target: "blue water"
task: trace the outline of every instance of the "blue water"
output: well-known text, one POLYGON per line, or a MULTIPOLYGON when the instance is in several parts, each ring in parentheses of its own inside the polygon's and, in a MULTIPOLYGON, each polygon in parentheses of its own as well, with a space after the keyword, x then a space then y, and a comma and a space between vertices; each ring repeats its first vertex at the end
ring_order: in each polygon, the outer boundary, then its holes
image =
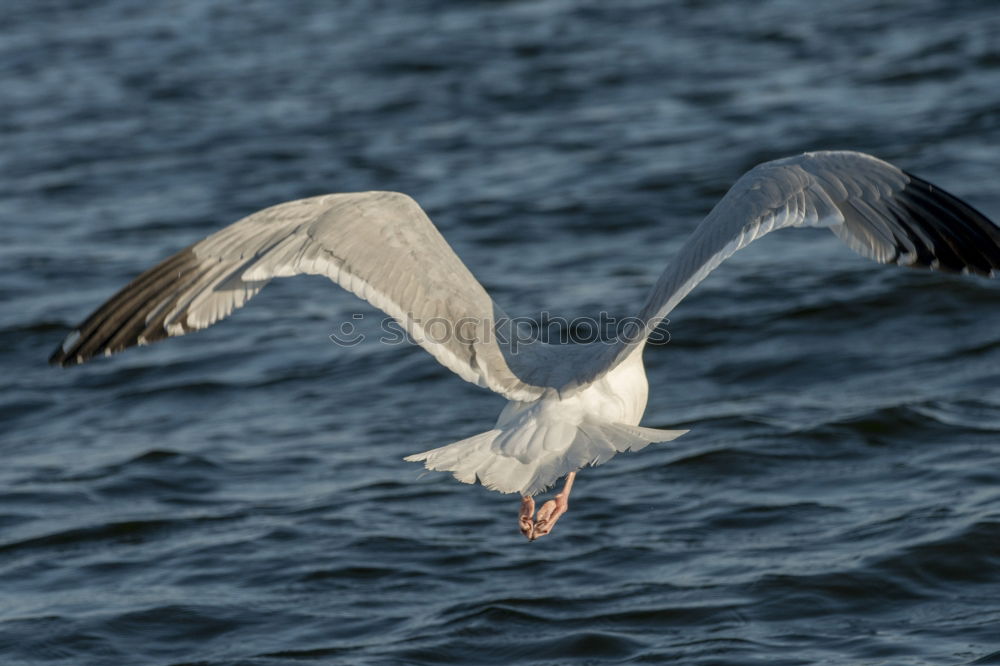
POLYGON ((619 0, 254 2, 43 0, 5 5, 0 37, 0 454, 0 664, 1000 664, 1000 282, 879 266, 851 254, 829 233, 776 233, 726 263, 670 316, 671 343, 645 351, 651 386, 646 426, 692 429, 685 437, 580 473, 571 510, 550 536, 529 545, 516 530, 517 499, 426 473, 401 457, 486 430, 504 401, 459 380, 417 347, 370 344, 340 349, 327 337, 357 312, 376 322, 376 312, 319 277, 277 281, 234 317, 208 330, 68 370, 48 367, 45 359, 70 328, 142 269, 237 218, 272 203, 325 192, 391 188, 414 195, 499 303, 514 315, 633 315, 675 248, 739 175, 759 161, 811 149, 850 148, 877 154, 952 191, 1000 220, 1000 12, 993 2, 920 0, 828 3, 619 0))

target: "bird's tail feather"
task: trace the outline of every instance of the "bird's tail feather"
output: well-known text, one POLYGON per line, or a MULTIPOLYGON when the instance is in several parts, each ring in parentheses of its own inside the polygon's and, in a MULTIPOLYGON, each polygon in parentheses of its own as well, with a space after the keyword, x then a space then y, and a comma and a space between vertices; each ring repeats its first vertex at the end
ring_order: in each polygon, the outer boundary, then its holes
POLYGON ((532 495, 543 491, 563 476, 584 466, 602 464, 619 452, 640 450, 650 443, 672 441, 688 430, 662 430, 609 422, 585 421, 574 426, 534 423, 533 427, 510 430, 494 429, 454 443, 407 457, 406 461, 423 462, 427 469, 452 472, 459 481, 472 484, 478 479, 485 487, 502 492, 532 495))

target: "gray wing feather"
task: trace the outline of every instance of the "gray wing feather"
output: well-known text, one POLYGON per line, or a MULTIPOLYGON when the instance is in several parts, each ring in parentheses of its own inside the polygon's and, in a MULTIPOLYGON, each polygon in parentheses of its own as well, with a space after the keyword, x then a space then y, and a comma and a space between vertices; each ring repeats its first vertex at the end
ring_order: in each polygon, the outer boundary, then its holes
MULTIPOLYGON (((284 203, 252 214, 172 256, 141 275, 105 303, 68 336, 49 361, 61 365, 79 364, 98 354, 110 355, 133 345, 140 345, 210 326, 243 305, 273 278, 305 274, 324 275, 394 317, 403 328, 441 363, 466 380, 494 390, 511 399, 530 400, 543 393, 544 387, 534 386, 515 375, 497 342, 496 327, 508 320, 412 198, 392 191, 328 195, 284 203), (430 321, 439 323, 437 330, 427 330, 430 321)), ((520 359, 518 370, 523 377, 531 369, 530 359, 520 359)))
POLYGON ((592 355, 588 363, 581 365, 567 390, 588 384, 607 373, 636 348, 696 285, 732 254, 771 231, 787 227, 827 227, 857 253, 882 263, 990 276, 1000 274, 1000 228, 969 205, 941 189, 890 164, 866 154, 846 151, 815 152, 760 164, 740 178, 691 235, 662 274, 638 316, 644 327, 637 327, 632 335, 592 355))

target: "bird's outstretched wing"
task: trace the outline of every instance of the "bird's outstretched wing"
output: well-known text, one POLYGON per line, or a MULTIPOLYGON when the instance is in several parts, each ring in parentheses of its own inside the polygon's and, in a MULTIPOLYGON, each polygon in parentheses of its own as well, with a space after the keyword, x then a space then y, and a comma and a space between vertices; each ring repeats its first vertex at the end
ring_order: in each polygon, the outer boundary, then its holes
POLYGON ((866 154, 847 151, 824 151, 804 154, 760 164, 741 177, 699 225, 662 274, 637 317, 644 326, 636 326, 631 335, 590 356, 590 361, 580 366, 573 381, 564 390, 588 384, 607 373, 636 348, 696 285, 729 256, 771 231, 787 227, 827 227, 853 250, 878 262, 961 273, 995 276, 1000 272, 1000 228, 976 210, 949 193, 886 162, 866 154))
POLYGON ((78 326, 49 359, 51 363, 66 366, 83 362, 98 354, 110 355, 133 345, 141 345, 208 327, 245 304, 273 278, 305 274, 322 274, 390 315, 437 360, 467 381, 492 389, 510 399, 530 400, 545 390, 521 380, 508 365, 494 328, 507 319, 412 198, 392 191, 326 195, 284 203, 253 214, 188 247, 137 277, 78 326))

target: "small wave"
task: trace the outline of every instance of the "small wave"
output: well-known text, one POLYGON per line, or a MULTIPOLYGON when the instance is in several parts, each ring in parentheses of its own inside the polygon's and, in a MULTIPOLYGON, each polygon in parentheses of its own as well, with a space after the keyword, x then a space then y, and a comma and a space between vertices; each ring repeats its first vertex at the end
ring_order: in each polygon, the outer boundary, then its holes
POLYGON ((884 576, 905 582, 909 589, 921 590, 929 594, 943 588, 959 587, 966 584, 993 585, 1000 583, 1000 550, 996 549, 1000 541, 1000 520, 981 520, 941 539, 904 548, 894 554, 871 563, 870 567, 884 576))
POLYGON ((868 613, 882 614, 892 603, 907 603, 928 598, 925 594, 893 576, 887 576, 882 572, 863 570, 859 571, 836 571, 807 575, 767 575, 752 585, 751 590, 759 601, 754 606, 755 616, 772 621, 784 621, 810 617, 842 614, 862 617, 868 613))
POLYGON ((184 518, 116 521, 87 527, 68 529, 6 543, 0 545, 0 553, 10 553, 55 547, 60 548, 70 548, 90 546, 99 542, 141 543, 165 532, 188 529, 195 525, 208 522, 232 520, 243 515, 234 515, 207 516, 184 518))
POLYGON ((968 663, 974 666, 983 666, 1000 664, 1000 651, 997 651, 968 663))
POLYGON ((934 401, 910 406, 913 411, 942 425, 953 427, 958 427, 991 432, 1000 432, 1000 406, 976 400, 963 400, 950 402, 940 401, 934 401))
POLYGON ((814 502, 796 502, 788 504, 741 506, 731 510, 727 509, 707 519, 707 526, 712 529, 760 529, 775 525, 783 526, 795 522, 823 521, 832 513, 847 513, 845 508, 819 504, 814 502))
POLYGON ((925 440, 940 432, 947 432, 949 428, 922 413, 912 404, 890 404, 863 410, 858 410, 848 416, 836 415, 827 420, 819 420, 803 431, 819 434, 846 433, 858 436, 867 443, 898 442, 905 441, 909 438, 925 440))

